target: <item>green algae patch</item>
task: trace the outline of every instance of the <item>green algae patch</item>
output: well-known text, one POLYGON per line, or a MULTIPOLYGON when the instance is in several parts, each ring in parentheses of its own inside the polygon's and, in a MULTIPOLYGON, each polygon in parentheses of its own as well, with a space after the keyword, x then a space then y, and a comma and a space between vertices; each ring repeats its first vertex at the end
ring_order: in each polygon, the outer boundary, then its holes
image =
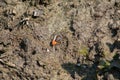
POLYGON ((108 68, 110 66, 110 62, 103 60, 101 60, 98 66, 99 69, 108 68))
POLYGON ((84 46, 82 47, 78 50, 78 51, 80 55, 84 55, 84 56, 88 55, 88 48, 84 46))

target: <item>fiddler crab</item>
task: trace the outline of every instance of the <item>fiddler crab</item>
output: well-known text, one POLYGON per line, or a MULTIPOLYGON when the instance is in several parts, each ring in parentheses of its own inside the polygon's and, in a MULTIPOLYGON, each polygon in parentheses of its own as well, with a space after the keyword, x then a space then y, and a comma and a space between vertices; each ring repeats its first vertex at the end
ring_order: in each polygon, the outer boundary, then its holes
POLYGON ((29 18, 24 18, 16 25, 18 29, 19 28, 20 28, 21 25, 23 27, 25 25, 30 28, 32 28, 32 26, 29 21, 31 19, 29 18))
POLYGON ((59 35, 55 35, 51 43, 52 45, 53 46, 57 46, 55 45, 60 44, 63 37, 61 34, 57 34, 59 35))

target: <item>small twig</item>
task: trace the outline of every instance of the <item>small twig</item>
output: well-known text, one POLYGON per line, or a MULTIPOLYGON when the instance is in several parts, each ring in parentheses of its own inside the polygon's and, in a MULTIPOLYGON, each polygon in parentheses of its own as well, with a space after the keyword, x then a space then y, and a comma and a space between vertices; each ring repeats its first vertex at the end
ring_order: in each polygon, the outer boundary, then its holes
POLYGON ((4 65, 8 67, 18 69, 14 66, 16 65, 11 65, 6 63, 1 59, 0 58, 0 62, 3 66, 4 65))

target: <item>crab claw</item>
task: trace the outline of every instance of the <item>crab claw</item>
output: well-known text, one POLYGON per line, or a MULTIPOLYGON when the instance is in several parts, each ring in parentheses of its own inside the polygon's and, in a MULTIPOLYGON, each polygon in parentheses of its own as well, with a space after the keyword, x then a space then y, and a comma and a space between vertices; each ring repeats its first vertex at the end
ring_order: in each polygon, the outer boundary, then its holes
POLYGON ((52 42, 53 47, 54 46, 58 43, 54 40, 52 42))

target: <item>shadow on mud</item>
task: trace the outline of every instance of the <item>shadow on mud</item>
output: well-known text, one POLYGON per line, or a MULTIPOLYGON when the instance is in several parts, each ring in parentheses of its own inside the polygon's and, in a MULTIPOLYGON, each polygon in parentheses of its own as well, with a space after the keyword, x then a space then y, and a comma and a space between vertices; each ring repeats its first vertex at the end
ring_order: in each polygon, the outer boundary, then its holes
POLYGON ((76 79, 76 73, 79 77, 83 76, 83 79, 81 80, 96 80, 96 67, 94 65, 92 66, 91 67, 85 64, 81 64, 81 66, 77 66, 76 64, 72 63, 65 63, 61 65, 63 66, 62 67, 67 71, 68 71, 73 79, 76 79))
POLYGON ((115 48, 116 49, 120 49, 120 41, 116 40, 115 40, 113 44, 109 43, 106 43, 106 44, 109 48, 110 51, 113 52, 115 48))
POLYGON ((116 79, 120 79, 120 67, 118 66, 118 62, 120 61, 116 62, 116 59, 114 63, 114 61, 111 61, 111 65, 107 68, 99 69, 96 67, 98 66, 95 62, 94 64, 90 66, 91 65, 81 64, 81 66, 77 66, 76 64, 72 63, 65 63, 61 65, 71 76, 74 80, 75 79, 80 80, 78 79, 83 80, 107 80, 111 77, 107 77, 112 74, 113 75, 113 79, 109 79, 111 80, 116 79), (99 74, 99 76, 103 75, 103 77, 101 78, 98 77, 99 74), (78 76, 80 78, 77 78, 78 76), (77 73, 77 77, 76 76, 77 73))

